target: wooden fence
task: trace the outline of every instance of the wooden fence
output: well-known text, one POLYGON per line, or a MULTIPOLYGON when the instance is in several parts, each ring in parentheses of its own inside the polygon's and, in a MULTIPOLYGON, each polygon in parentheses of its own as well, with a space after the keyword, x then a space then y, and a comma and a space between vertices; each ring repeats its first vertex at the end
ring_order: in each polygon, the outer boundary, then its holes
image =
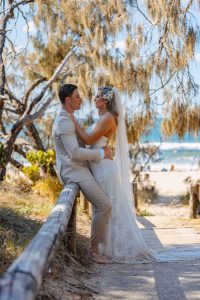
POLYGON ((191 185, 190 195, 189 208, 189 218, 192 219, 196 219, 198 211, 200 204, 200 184, 194 184, 196 185, 191 185))
POLYGON ((48 218, 34 238, 23 252, 11 265, 0 281, 0 300, 31 300, 35 298, 42 283, 43 276, 48 266, 51 259, 54 255, 56 249, 60 241, 64 234, 67 234, 67 238, 72 251, 76 251, 75 237, 76 229, 76 202, 75 200, 79 190, 77 184, 68 184, 63 189, 59 197, 55 206, 52 210, 48 218))

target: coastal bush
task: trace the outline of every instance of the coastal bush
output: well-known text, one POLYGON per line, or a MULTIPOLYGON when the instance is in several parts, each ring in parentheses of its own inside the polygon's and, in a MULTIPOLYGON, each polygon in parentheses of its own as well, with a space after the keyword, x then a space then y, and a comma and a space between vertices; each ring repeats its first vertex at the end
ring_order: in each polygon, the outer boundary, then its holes
POLYGON ((184 205, 189 205, 190 195, 191 194, 187 192, 186 194, 180 196, 180 202, 184 205))
POLYGON ((22 172, 34 183, 38 181, 41 177, 40 173, 40 169, 39 166, 33 165, 25 167, 22 168, 22 172))
POLYGON ((50 168, 50 164, 55 163, 55 151, 50 149, 46 151, 47 152, 41 150, 37 151, 31 151, 27 153, 26 158, 30 164, 30 166, 27 166, 22 168, 22 172, 35 184, 36 182, 42 178, 42 173, 45 174, 49 174, 50 168))
POLYGON ((157 199, 158 195, 156 190, 155 189, 151 190, 147 190, 145 187, 143 190, 143 188, 139 190, 138 191, 138 199, 139 203, 147 203, 152 204, 157 199))
POLYGON ((26 156, 27 160, 31 163, 32 166, 37 166, 40 168, 44 167, 45 168, 47 173, 49 173, 49 167, 51 163, 55 163, 55 151, 50 149, 46 151, 38 150, 40 151, 32 151, 28 152, 26 156))

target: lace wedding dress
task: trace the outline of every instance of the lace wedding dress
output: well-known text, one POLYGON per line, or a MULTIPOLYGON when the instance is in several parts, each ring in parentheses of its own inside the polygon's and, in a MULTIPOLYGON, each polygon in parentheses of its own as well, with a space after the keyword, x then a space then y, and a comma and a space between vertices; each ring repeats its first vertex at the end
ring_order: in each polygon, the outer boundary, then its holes
MULTIPOLYGON (((186 261, 191 260, 200 259, 200 248, 198 247, 193 248, 187 247, 182 248, 178 247, 161 251, 154 251, 148 248, 136 221, 136 216, 134 210, 132 189, 129 179, 129 160, 128 145, 124 119, 124 115, 119 116, 119 121, 116 140, 116 155, 114 160, 104 159, 98 162, 92 161, 89 162, 91 171, 96 180, 112 202, 112 212, 107 229, 105 243, 100 245, 99 249, 101 254, 105 255, 113 260, 113 261, 121 263, 133 263, 157 261, 162 262, 166 262, 182 260, 186 261)), ((95 149, 103 147, 107 145, 108 139, 104 136, 89 147, 95 149)), ((118 107, 118 111, 122 112, 123 109, 119 101, 118 94, 116 96, 118 107)), ((87 128, 87 133, 90 134, 94 128, 95 124, 87 128)))

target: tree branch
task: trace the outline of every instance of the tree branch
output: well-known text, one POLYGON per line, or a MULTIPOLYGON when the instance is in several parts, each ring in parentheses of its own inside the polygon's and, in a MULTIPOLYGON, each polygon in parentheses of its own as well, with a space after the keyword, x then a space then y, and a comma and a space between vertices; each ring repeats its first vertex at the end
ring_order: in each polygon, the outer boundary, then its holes
POLYGON ((70 51, 65 57, 58 67, 57 67, 52 76, 47 82, 38 96, 33 99, 32 103, 28 106, 21 119, 22 120, 28 115, 29 115, 34 106, 40 102, 40 101, 43 97, 46 91, 50 86, 56 79, 64 67, 66 63, 71 57, 73 54, 74 48, 76 48, 76 45, 75 47, 70 50, 70 51))
POLYGON ((24 167, 23 164, 22 164, 14 159, 12 158, 11 157, 10 161, 12 165, 13 165, 18 169, 22 169, 24 167))
POLYGON ((44 77, 40 77, 42 78, 37 79, 31 86, 27 91, 24 97, 23 98, 23 103, 26 108, 27 106, 28 99, 31 93, 38 85, 46 80, 44 77))

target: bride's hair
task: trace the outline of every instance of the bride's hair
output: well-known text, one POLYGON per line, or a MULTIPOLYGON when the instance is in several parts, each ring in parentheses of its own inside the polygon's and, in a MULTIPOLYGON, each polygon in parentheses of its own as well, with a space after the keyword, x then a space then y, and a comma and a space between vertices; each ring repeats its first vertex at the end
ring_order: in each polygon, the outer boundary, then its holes
POLYGON ((115 99, 115 95, 112 87, 110 86, 103 86, 98 88, 98 89, 101 93, 103 98, 104 99, 106 100, 107 108, 108 111, 113 115, 115 119, 117 124, 118 124, 118 117, 119 113, 118 113, 115 99))

